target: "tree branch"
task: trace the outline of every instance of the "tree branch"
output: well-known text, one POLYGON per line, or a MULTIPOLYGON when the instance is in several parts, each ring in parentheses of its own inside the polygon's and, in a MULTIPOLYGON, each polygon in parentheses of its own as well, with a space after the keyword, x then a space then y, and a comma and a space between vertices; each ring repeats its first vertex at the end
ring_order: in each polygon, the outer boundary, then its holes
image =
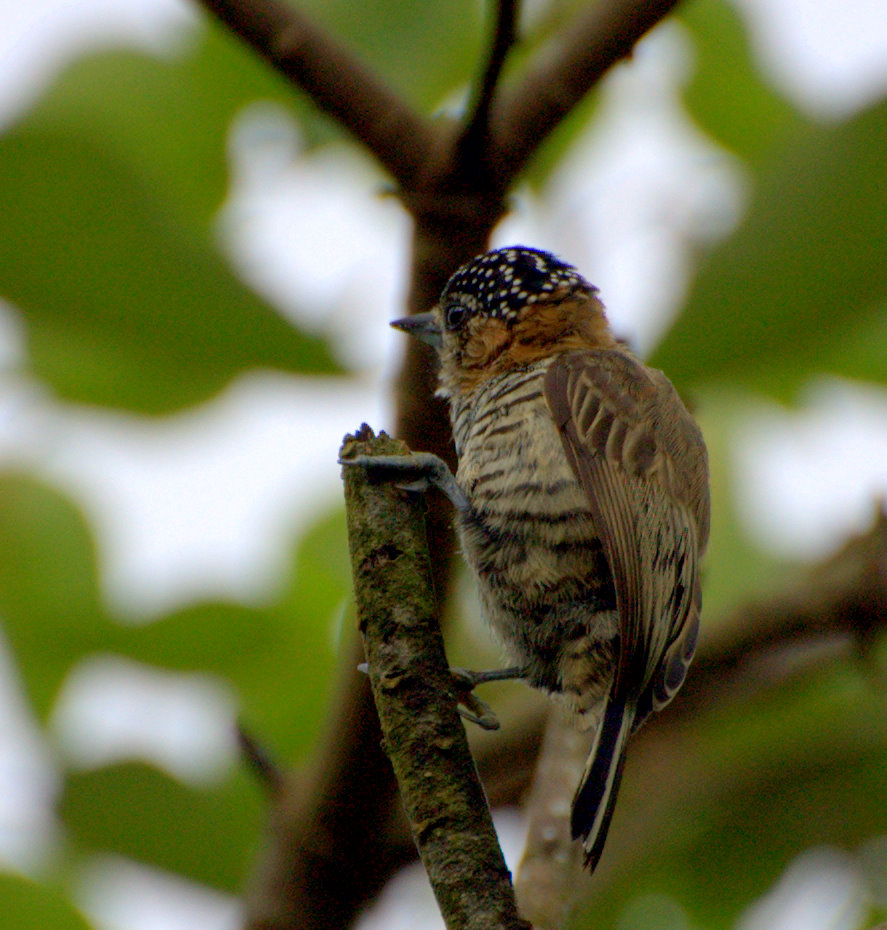
POLYGON ((585 767, 592 734, 580 731, 564 709, 554 705, 550 710, 525 812, 529 823, 526 847, 518 870, 516 892, 521 911, 532 923, 536 930, 558 930, 563 926, 574 899, 574 892, 581 868, 581 845, 572 838, 570 826, 571 803, 585 767))
MULTIPOLYGON (((457 930, 525 930, 529 926, 518 918, 512 886, 457 710, 454 684, 446 660, 432 584, 421 497, 386 483, 374 482, 362 468, 344 468, 349 543, 359 624, 365 645, 373 694, 382 728, 385 748, 392 763, 415 841, 448 929, 457 930)), ((342 459, 357 455, 406 454, 408 447, 381 434, 377 439, 365 425, 357 435, 345 437, 342 459)))
POLYGON ((515 40, 517 12, 517 0, 499 0, 496 6, 496 18, 488 58, 463 130, 462 136, 457 143, 458 157, 463 158, 475 157, 485 148, 489 130, 489 117, 491 104, 507 55, 515 40))
POLYGON ((638 40, 669 13, 679 0, 598 0, 574 20, 570 21, 549 44, 517 86, 498 95, 494 101, 490 117, 491 145, 490 160, 510 185, 545 139, 584 97, 610 67, 631 53, 638 40))
POLYGON ((411 187, 426 169, 434 143, 434 135, 428 124, 349 51, 293 7, 278 0, 198 0, 202 5, 312 99, 319 109, 337 121, 368 149, 401 185, 411 187))

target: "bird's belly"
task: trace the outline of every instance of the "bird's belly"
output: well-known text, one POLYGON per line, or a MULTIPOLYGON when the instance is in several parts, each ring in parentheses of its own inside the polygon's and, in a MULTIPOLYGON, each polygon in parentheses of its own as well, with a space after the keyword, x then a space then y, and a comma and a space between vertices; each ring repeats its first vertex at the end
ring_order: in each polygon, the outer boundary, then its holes
POLYGON ((610 647, 616 631, 615 596, 611 575, 593 525, 586 494, 573 474, 541 390, 541 371, 536 378, 523 373, 500 389, 491 406, 477 405, 469 426, 456 434, 461 458, 457 478, 472 505, 472 512, 461 517, 459 528, 463 555, 476 577, 484 614, 516 662, 526 667, 533 684, 555 692, 564 686, 566 656, 581 643, 610 647))

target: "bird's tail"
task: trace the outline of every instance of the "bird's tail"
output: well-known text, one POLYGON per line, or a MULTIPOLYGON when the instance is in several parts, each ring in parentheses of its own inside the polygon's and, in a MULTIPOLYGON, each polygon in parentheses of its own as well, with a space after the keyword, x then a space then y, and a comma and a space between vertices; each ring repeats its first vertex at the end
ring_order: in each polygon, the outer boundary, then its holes
POLYGON ((634 706, 621 700, 614 700, 612 694, 607 699, 607 704, 590 753, 583 778, 574 797, 571 819, 572 835, 574 839, 581 839, 585 853, 585 865, 594 871, 603 850, 614 808, 621 778, 627 741, 631 734, 635 715, 634 706))

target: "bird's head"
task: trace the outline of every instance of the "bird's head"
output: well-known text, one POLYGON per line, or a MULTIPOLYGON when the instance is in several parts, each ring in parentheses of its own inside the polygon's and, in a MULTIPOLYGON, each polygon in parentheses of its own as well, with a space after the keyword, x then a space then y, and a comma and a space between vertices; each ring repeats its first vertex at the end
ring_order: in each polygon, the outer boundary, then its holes
POLYGON ((391 323, 395 326, 437 347, 441 358, 440 392, 447 396, 469 392, 489 377, 577 348, 611 347, 615 343, 595 288, 572 267, 544 251, 515 246, 484 253, 464 265, 449 279, 434 310, 391 323))

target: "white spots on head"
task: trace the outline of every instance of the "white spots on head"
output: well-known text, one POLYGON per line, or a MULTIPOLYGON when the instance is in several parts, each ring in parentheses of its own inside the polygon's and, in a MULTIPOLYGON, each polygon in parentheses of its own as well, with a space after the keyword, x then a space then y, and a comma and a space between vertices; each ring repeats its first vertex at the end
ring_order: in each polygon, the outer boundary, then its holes
POLYGON ((484 313, 509 321, 515 320, 522 308, 556 292, 567 294, 580 291, 590 294, 596 291, 573 267, 544 251, 521 247, 510 247, 485 253, 463 266, 452 276, 444 289, 441 299, 442 306, 457 302, 477 313, 484 313))

